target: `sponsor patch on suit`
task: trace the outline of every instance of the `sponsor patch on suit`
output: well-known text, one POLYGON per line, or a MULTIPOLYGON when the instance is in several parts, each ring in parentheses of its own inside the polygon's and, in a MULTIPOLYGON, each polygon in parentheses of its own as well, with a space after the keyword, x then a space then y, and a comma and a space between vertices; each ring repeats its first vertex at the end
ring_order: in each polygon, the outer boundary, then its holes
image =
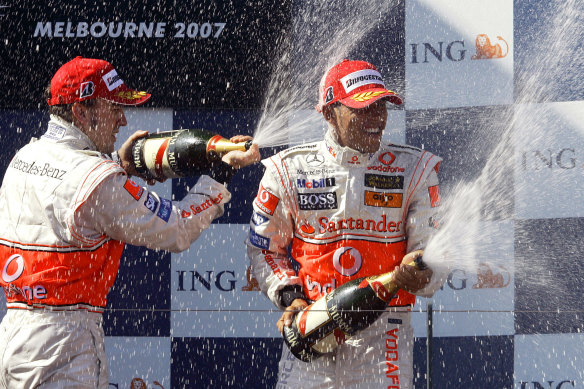
POLYGON ((365 199, 364 201, 365 205, 378 207, 391 208, 401 208, 403 201, 403 193, 388 193, 369 191, 365 191, 365 199))
POLYGON ((254 230, 250 229, 249 234, 249 240, 254 246, 267 250, 269 249, 270 239, 260 235, 255 232, 254 230))
POLYGON ((298 193, 298 204, 300 209, 305 210, 314 210, 333 209, 337 209, 337 201, 336 192, 325 192, 321 193, 298 193))
POLYGON ((389 176, 374 174, 365 174, 364 179, 364 185, 368 187, 379 189, 403 189, 404 181, 404 175, 389 176))

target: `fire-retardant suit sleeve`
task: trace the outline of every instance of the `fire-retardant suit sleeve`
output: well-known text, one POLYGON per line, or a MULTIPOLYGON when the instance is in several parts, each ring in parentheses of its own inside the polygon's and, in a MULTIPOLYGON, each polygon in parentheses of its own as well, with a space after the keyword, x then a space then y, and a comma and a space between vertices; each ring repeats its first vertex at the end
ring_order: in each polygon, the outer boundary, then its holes
MULTIPOLYGON (((428 158, 426 167, 412 195, 407 212, 407 232, 408 240, 407 253, 417 250, 424 250, 427 246, 431 238, 436 234, 439 224, 440 198, 440 193, 437 172, 440 165, 440 159, 434 155, 428 158)), ((431 297, 443 284, 449 272, 448 265, 440 263, 427 263, 434 273, 428 285, 414 294, 424 297, 431 297)))
POLYGON ((81 244, 90 242, 105 236, 131 244, 156 249, 161 249, 177 252, 185 251, 216 218, 224 213, 224 204, 232 198, 225 186, 204 175, 200 177, 196 183, 181 201, 173 201, 163 198, 130 180, 122 170, 103 179, 96 187, 83 186, 79 189, 70 219, 70 230, 81 244))
POLYGON ((291 264, 288 254, 288 247, 293 238, 294 224, 289 197, 282 174, 279 174, 284 163, 277 155, 261 162, 267 167, 260 184, 257 195, 253 203, 253 213, 250 223, 250 231, 246 241, 248 254, 253 273, 259 284, 261 289, 273 303, 281 309, 285 309, 281 294, 282 290, 293 291, 302 291, 301 282, 291 264))

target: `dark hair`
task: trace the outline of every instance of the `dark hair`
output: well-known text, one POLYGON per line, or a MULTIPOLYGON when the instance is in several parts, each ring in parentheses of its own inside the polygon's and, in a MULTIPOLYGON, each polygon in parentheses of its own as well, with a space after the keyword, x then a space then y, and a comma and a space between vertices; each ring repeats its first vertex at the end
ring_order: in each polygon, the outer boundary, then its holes
MULTIPOLYGON (((74 117, 72 112, 72 108, 73 104, 62 104, 58 105, 49 105, 49 114, 57 116, 68 122, 73 123, 74 117)), ((51 98, 51 88, 50 83, 44 91, 44 96, 45 102, 51 98)), ((96 99, 88 99, 90 100, 85 100, 79 103, 89 107, 93 107, 96 103, 96 99)))

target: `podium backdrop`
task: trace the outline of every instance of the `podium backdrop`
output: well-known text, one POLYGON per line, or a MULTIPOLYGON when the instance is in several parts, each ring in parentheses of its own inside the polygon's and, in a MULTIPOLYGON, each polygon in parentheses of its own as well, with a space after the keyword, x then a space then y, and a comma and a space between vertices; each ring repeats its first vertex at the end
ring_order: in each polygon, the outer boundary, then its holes
MULTIPOLYGON (((336 56, 363 59, 378 64, 390 88, 404 96, 405 106, 391 112, 384 140, 423 147, 444 158, 440 173, 444 200, 455 197, 462 187, 479 179, 495 196, 472 236, 475 267, 454 265, 445 286, 433 297, 434 327, 434 388, 553 389, 584 388, 584 135, 583 3, 577 1, 379 0, 378 8, 356 9, 350 0, 339 0, 327 5, 317 3, 321 12, 330 6, 331 16, 311 18, 311 1, 150 1, 128 3, 0 0, 0 145, 0 178, 17 148, 44 132, 48 116, 42 94, 53 73, 66 61, 78 55, 111 61, 129 86, 153 93, 152 101, 142 108, 126 110, 129 125, 120 131, 118 144, 135 130, 160 131, 201 126, 226 136, 255 133, 269 93, 300 102, 290 115, 290 145, 307 139, 293 131, 295 119, 310 118, 317 139, 326 127, 312 109, 317 100, 317 82, 327 68, 318 65, 336 56), (350 25, 353 19, 369 29, 344 52, 332 51, 335 35, 322 26, 350 25), (306 81, 301 95, 285 90, 306 81), (302 63, 315 65, 310 73, 297 71, 302 63), (284 83, 273 84, 275 71, 284 76, 284 83)), ((233 179, 234 196, 225 213, 189 250, 179 255, 127 246, 105 317, 111 388, 161 388, 230 387, 245 388, 274 387, 282 344, 275 323, 280 314, 258 290, 249 274, 244 242, 262 168, 258 164, 244 169, 233 179)), ((419 299, 414 309, 415 345, 415 388, 426 388, 426 299, 419 299)), ((153 189, 165 198, 181 198, 194 178, 157 184, 153 189)), ((264 148, 264 158, 279 149, 264 148)))

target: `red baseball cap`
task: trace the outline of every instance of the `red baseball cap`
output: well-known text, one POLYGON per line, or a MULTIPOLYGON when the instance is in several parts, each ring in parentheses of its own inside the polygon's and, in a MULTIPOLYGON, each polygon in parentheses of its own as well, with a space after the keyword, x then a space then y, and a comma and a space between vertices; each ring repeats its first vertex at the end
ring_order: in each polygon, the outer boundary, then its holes
POLYGON ((346 59, 329 69, 321 81, 319 91, 319 104, 315 107, 318 112, 322 112, 322 108, 338 101, 344 105, 353 108, 363 108, 380 99, 385 98, 394 104, 401 105, 403 101, 401 97, 394 92, 386 89, 381 75, 375 66, 365 61, 351 61, 346 59))
POLYGON ((47 100, 49 105, 70 104, 96 98, 101 98, 121 105, 139 105, 144 103, 151 97, 150 93, 129 89, 111 64, 104 60, 84 58, 79 56, 65 64, 56 72, 51 81, 51 98, 47 100))

